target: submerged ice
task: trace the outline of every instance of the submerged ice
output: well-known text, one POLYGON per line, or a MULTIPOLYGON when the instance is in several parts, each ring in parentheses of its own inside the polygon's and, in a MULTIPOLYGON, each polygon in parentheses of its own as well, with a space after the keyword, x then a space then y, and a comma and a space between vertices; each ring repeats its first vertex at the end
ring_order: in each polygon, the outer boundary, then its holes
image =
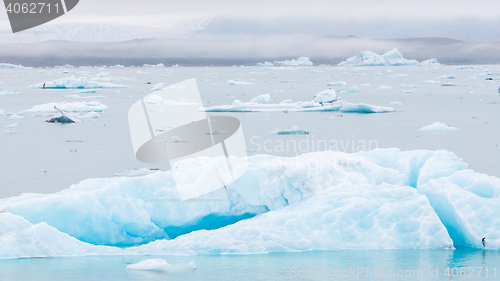
MULTIPOLYGON (((191 202, 179 202, 172 172, 159 172, 140 177, 121 177, 102 179, 89 179, 56 194, 46 195, 29 194, 0 200, 0 258, 39 256, 110 254, 210 254, 233 253, 243 254, 294 251, 352 249, 402 249, 447 248, 458 246, 482 248, 481 238, 486 237, 488 249, 500 249, 500 179, 470 171, 460 158, 448 151, 401 151, 397 149, 379 149, 355 154, 328 151, 312 153, 290 158, 261 155, 248 157, 247 161, 232 158, 236 175, 242 166, 248 164, 246 171, 232 184, 210 194, 191 202), (109 246, 134 246, 129 248, 118 248, 109 246)), ((186 176, 203 179, 217 167, 221 180, 229 176, 224 169, 225 158, 197 158, 179 162, 175 169, 186 176)), ((192 181, 202 185, 204 181, 192 181)))

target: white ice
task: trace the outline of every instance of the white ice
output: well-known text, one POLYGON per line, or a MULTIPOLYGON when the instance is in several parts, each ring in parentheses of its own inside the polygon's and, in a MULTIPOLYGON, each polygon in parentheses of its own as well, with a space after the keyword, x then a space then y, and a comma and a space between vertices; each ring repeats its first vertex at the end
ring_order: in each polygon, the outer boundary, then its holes
POLYGON ((157 271, 178 272, 180 271, 195 270, 196 268, 194 261, 190 261, 186 263, 171 264, 166 261, 162 259, 148 259, 139 262, 135 264, 129 265, 125 268, 129 269, 138 270, 157 271))
POLYGON ((356 56, 349 58, 345 61, 338 64, 338 66, 401 66, 416 65, 420 64, 415 60, 404 59, 402 54, 397 50, 399 49, 395 48, 382 55, 369 51, 363 51, 356 56))
POLYGON ((82 77, 78 78, 72 76, 69 78, 63 78, 51 81, 44 82, 32 85, 28 88, 34 88, 43 89, 45 84, 46 89, 81 89, 116 88, 126 88, 130 86, 128 86, 110 83, 102 83, 90 80, 86 77, 82 77))
POLYGON ((426 131, 450 131, 459 130, 458 128, 450 126, 440 122, 436 122, 432 124, 431 125, 425 126, 419 129, 419 130, 426 131))
POLYGON ((229 85, 251 85, 255 84, 255 83, 243 81, 240 81, 230 80, 226 83, 229 85))
POLYGON ((1 90, 3 91, 0 91, 0 96, 11 95, 19 95, 22 93, 18 92, 14 92, 5 90, 1 90))
POLYGON ((34 113, 46 112, 53 113, 57 113, 53 106, 56 106, 63 111, 70 112, 101 112, 105 109, 107 109, 106 105, 102 104, 98 101, 82 102, 77 102, 75 101, 71 103, 65 102, 60 102, 58 103, 54 102, 38 105, 32 106, 34 107, 23 112, 34 113))

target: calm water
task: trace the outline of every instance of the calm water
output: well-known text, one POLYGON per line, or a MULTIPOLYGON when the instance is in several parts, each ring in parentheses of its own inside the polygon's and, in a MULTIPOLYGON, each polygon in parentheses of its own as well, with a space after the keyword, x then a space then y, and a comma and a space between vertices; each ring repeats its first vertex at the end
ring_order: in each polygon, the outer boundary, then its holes
POLYGON ((196 68, 183 67, 154 69, 136 68, 84 68, 66 69, 67 73, 60 69, 18 69, 0 69, 0 90, 19 91, 22 95, 0 96, 0 110, 18 112, 42 103, 98 100, 109 107, 101 118, 77 124, 48 124, 43 121, 51 117, 26 115, 24 120, 9 120, 7 116, 0 116, 0 129, 15 131, 15 135, 0 133, 0 198, 15 196, 25 192, 50 193, 59 191, 87 178, 110 177, 131 168, 167 168, 156 164, 144 164, 135 159, 129 134, 127 111, 135 101, 150 93, 151 86, 145 82, 171 84, 196 77, 203 102, 209 105, 231 104, 235 99, 247 101, 258 95, 269 93, 274 104, 286 99, 297 101, 309 101, 330 82, 341 80, 346 82, 348 86, 332 87, 337 90, 357 85, 364 91, 357 93, 338 93, 343 100, 383 106, 393 106, 399 112, 384 114, 364 114, 329 112, 307 113, 230 113, 241 121, 249 154, 269 154, 291 156, 317 150, 315 143, 336 141, 338 150, 350 153, 358 151, 358 144, 374 141, 381 148, 397 147, 404 150, 423 149, 445 149, 453 152, 470 164, 470 168, 489 175, 500 176, 498 161, 500 157, 500 95, 497 91, 499 80, 485 81, 484 67, 496 72, 499 66, 488 65, 473 71, 447 66, 432 69, 425 67, 375 67, 357 68, 313 67, 316 72, 304 68, 290 69, 270 69, 230 67, 196 68), (105 70, 113 77, 125 77, 132 80, 111 81, 131 88, 99 90, 96 94, 80 94, 80 96, 95 95, 105 96, 105 99, 73 99, 66 97, 75 93, 75 89, 59 90, 27 89, 33 84, 65 77, 93 77, 105 70), (441 132, 417 131, 422 127, 438 121, 458 127, 459 131, 441 132), (270 130, 289 128, 296 125, 310 135, 270 135, 270 130), (280 150, 279 141, 308 141, 307 148, 280 150), (238 79, 253 82, 255 85, 226 85, 227 81, 238 79), (456 79, 438 79, 437 76, 454 74, 456 79), (460 86, 444 88, 441 83, 451 82, 460 86), (378 90, 381 85, 391 86, 393 90, 378 90), (3 128, 11 123, 19 123, 15 128, 3 128), (403 105, 391 105, 390 101, 398 101, 403 105), (438 83, 422 83, 427 80, 432 80, 438 83), (405 90, 413 90, 413 93, 401 93, 405 90), (478 78, 470 79, 474 74, 478 78))
POLYGON ((340 251, 296 253, 282 253, 262 255, 232 256, 106 256, 61 258, 45 258, 6 260, 0 260, 0 281, 14 280, 142 280, 215 280, 219 281, 230 280, 321 280, 327 279, 344 280, 498 280, 500 272, 495 277, 496 270, 500 271, 500 252, 464 249, 454 250, 397 250, 375 251, 340 251), (193 260, 197 266, 196 270, 171 273, 164 272, 129 270, 125 266, 150 258, 161 258, 171 263, 183 263, 193 260), (313 274, 316 270, 316 277, 306 277, 308 273, 313 274))

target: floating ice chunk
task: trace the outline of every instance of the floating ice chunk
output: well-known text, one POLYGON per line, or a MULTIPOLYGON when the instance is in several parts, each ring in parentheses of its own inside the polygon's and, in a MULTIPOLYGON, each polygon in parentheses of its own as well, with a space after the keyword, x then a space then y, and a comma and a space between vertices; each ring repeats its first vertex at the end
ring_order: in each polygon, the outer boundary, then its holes
POLYGON ((342 102, 342 106, 340 109, 341 112, 345 112, 364 113, 383 113, 392 112, 396 111, 393 108, 389 107, 375 106, 361 103, 357 104, 346 102, 342 102))
POLYGON ((18 124, 19 123, 15 123, 7 125, 4 127, 8 128, 12 128, 17 126, 18 124))
POLYGON ((390 101, 389 103, 392 105, 401 105, 403 104, 397 101, 390 101))
POLYGON ((350 93, 358 92, 362 92, 362 91, 358 86, 354 85, 351 88, 340 90, 342 92, 352 92, 350 93))
POLYGON ((38 105, 36 105, 31 109, 26 110, 23 112, 30 112, 34 113, 39 112, 58 112, 54 107, 55 106, 63 111, 70 112, 101 112, 105 109, 107 109, 106 105, 102 104, 98 101, 82 102, 77 102, 75 101, 71 103, 64 102, 56 103, 55 102, 38 105))
POLYGON ((151 91, 155 91, 163 89, 165 87, 165 83, 159 83, 157 84, 151 88, 151 91))
POLYGON ((458 128, 447 125, 443 123, 437 122, 434 123, 430 125, 426 126, 425 126, 419 129, 420 130, 424 130, 441 131, 446 131, 459 130, 458 128))
POLYGON ((268 104, 269 100, 270 102, 271 96, 268 94, 263 94, 265 95, 261 95, 254 98, 250 101, 251 103, 262 104, 268 104))
POLYGON ((251 85, 255 84, 255 83, 243 81, 240 81, 230 80, 226 83, 229 85, 251 85))
POLYGON ((309 134, 309 132, 302 130, 297 126, 295 125, 290 128, 286 129, 277 129, 273 130, 268 134, 285 135, 305 135, 309 134))
POLYGON ((19 95, 22 93, 18 92, 13 92, 5 90, 1 90, 3 91, 0 91, 0 96, 11 95, 19 95))
POLYGON ((389 90, 394 89, 390 86, 382 85, 377 88, 380 90, 389 90))
POLYGON ((418 62, 415 60, 410 60, 404 59, 402 54, 398 51, 399 50, 395 48, 382 55, 377 54, 370 51, 363 51, 356 56, 349 58, 345 61, 338 64, 338 66, 395 66, 418 65, 418 62))
POLYGON ((345 86, 346 84, 346 82, 344 81, 335 81, 333 82, 327 83, 327 86, 345 86))
POLYGON ((470 66, 459 66, 461 67, 456 67, 453 69, 459 69, 470 70, 474 70, 479 69, 478 67, 470 66))
POLYGON ((270 62, 265 61, 264 63, 257 63, 257 66, 266 67, 270 67, 274 66, 274 64, 270 62))
POLYGON ((455 79, 455 77, 452 73, 451 75, 443 75, 436 78, 440 79, 455 79))
POLYGON ((74 66, 67 64, 60 66, 56 66, 56 68, 74 68, 74 66))
POLYGON ((17 65, 5 63, 0 63, 0 69, 3 68, 26 68, 21 65, 17 65))
POLYGON ((423 66, 439 66, 442 64, 438 63, 438 62, 436 58, 431 58, 433 59, 426 60, 421 62, 420 65, 423 66))
POLYGON ((414 90, 403 90, 400 92, 405 93, 414 93, 414 90))
POLYGON ((162 63, 160 63, 156 65, 146 64, 143 65, 144 68, 161 67, 164 67, 164 64, 162 63))
POLYGON ((36 88, 43 89, 41 88, 50 89, 68 89, 72 88, 79 89, 85 89, 106 88, 128 88, 129 86, 115 84, 109 83, 101 83, 93 81, 88 80, 88 78, 84 77, 77 78, 73 76, 69 78, 64 78, 37 84, 31 86, 28 88, 36 88))
POLYGON ((278 61, 274 61, 274 66, 313 66, 313 64, 310 60, 309 57, 299 57, 297 60, 293 59, 290 61, 291 60, 278 61))
POLYGON ((0 110, 0 116, 4 116, 5 115, 5 111, 4 110, 0 110))
POLYGON ((96 119, 100 118, 100 115, 96 112, 89 112, 84 116, 82 116, 82 118, 91 119, 96 119))
POLYGON ((171 264, 162 259, 147 259, 135 264, 129 265, 125 268, 130 269, 138 270, 155 271, 160 271, 175 272, 191 270, 195 270, 196 268, 194 261, 190 261, 186 263, 171 264))
POLYGON ((429 80, 426 80, 424 81, 421 82, 423 83, 431 84, 440 83, 439 81, 429 80))
POLYGON ((441 84, 441 86, 459 86, 457 84, 453 83, 445 83, 441 84))
POLYGON ((337 101, 337 97, 336 93, 334 89, 327 89, 315 95, 314 100, 315 101, 319 103, 329 103, 337 101))
POLYGON ((3 132, 5 133, 3 134, 15 134, 15 131, 7 130, 3 132))
POLYGON ((26 119, 24 118, 26 117, 22 116, 16 114, 12 114, 14 115, 10 115, 9 119, 12 120, 17 120, 26 119))

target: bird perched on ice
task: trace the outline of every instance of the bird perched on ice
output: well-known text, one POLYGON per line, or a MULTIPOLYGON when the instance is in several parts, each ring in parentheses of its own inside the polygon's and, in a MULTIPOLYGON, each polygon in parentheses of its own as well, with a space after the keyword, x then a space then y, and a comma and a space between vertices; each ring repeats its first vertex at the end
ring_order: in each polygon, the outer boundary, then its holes
POLYGON ((482 240, 483 247, 485 247, 485 239, 487 238, 483 237, 482 240))
POLYGON ((329 90, 325 90, 319 93, 314 96, 314 101, 315 101, 321 104, 326 103, 331 103, 337 101, 337 96, 335 90, 331 88, 327 89, 329 90))

